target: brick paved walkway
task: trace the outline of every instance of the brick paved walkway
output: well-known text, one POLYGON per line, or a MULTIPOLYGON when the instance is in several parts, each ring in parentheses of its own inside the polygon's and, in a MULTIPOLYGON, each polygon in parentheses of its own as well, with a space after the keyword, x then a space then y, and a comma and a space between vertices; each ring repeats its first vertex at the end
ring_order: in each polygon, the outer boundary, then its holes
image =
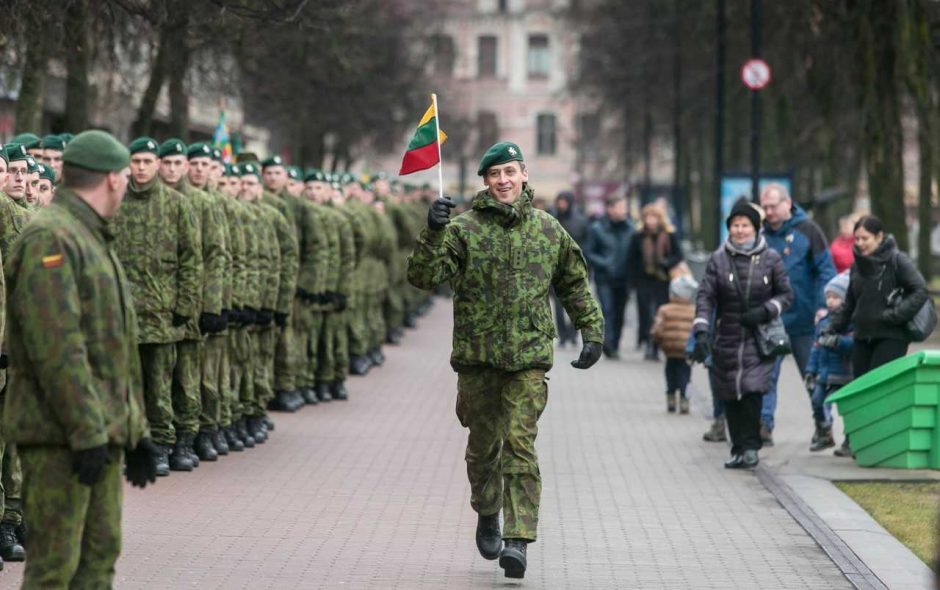
MULTIPOLYGON (((202 466, 192 474, 175 474, 145 491, 127 489, 125 504, 125 540, 116 580, 118 588, 481 588, 511 586, 495 563, 479 558, 473 540, 475 516, 470 507, 463 460, 465 433, 453 415, 456 378, 447 364, 451 322, 449 301, 441 301, 401 348, 388 348, 388 365, 364 378, 350 380, 351 399, 277 417, 277 430, 265 445, 202 466)), ((550 403, 540 423, 539 449, 544 485, 540 542, 529 548, 530 567, 522 586, 536 588, 850 588, 836 567, 751 474, 722 470, 727 448, 702 442, 704 402, 689 416, 666 415, 662 393, 662 365, 645 362, 629 352, 621 362, 604 361, 586 373, 568 367, 575 350, 558 351, 556 367, 550 374, 550 403)), ((783 396, 780 415, 802 416, 808 407, 804 398, 783 396)), ((10 563, 0 577, 0 588, 17 587, 22 565, 10 563)), ((694 381, 704 384, 700 368, 694 381)))

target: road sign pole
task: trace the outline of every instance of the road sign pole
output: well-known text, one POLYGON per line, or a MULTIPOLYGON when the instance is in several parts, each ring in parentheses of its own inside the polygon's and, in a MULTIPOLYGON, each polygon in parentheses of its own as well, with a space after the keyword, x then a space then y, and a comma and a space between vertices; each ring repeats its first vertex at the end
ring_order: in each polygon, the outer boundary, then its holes
MULTIPOLYGON (((760 150, 761 138, 761 102, 759 89, 751 89, 751 146, 752 202, 759 203, 760 150)), ((761 59, 761 40, 762 0, 751 0, 751 38, 752 59, 761 59)))

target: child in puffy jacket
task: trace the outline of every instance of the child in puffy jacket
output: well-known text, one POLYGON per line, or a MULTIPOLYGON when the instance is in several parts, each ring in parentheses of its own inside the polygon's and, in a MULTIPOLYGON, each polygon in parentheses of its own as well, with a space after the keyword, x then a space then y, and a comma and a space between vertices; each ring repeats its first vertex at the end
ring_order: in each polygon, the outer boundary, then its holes
POLYGON ((691 368, 686 359, 686 344, 691 331, 695 313, 694 300, 698 285, 691 273, 679 276, 669 281, 670 301, 660 306, 657 310, 651 331, 652 339, 666 355, 665 372, 667 404, 667 412, 676 413, 677 405, 681 414, 689 414, 689 404, 686 392, 691 376, 691 368))
POLYGON ((804 379, 807 390, 810 394, 816 430, 810 445, 810 451, 819 451, 835 446, 832 430, 831 404, 824 403, 825 398, 852 380, 851 358, 853 345, 853 337, 850 330, 843 334, 833 334, 823 335, 830 322, 829 314, 835 311, 843 304, 849 281, 848 272, 836 276, 824 287, 828 313, 816 323, 815 339, 806 368, 804 379))

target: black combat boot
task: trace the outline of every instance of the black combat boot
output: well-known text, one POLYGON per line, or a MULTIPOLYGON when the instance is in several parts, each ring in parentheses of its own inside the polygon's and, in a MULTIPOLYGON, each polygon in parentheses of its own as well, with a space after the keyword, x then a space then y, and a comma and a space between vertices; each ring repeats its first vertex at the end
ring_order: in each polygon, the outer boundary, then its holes
POLYGON ((20 562, 25 560, 26 554, 24 547, 19 542, 15 533, 15 528, 12 523, 2 522, 0 525, 0 556, 3 560, 13 562, 20 562))
POLYGON ((502 550, 499 557, 499 566, 504 569, 504 577, 520 579, 524 577, 527 564, 526 558, 527 542, 521 539, 506 539, 505 545, 502 550))
POLYGON ((417 327, 417 319, 415 313, 409 313, 405 318, 403 325, 407 328, 412 329, 417 327))
POLYGON ((224 432, 224 428, 220 427, 213 436, 213 444, 219 456, 225 456, 229 454, 229 447, 224 432))
POLYGON ((495 560, 500 556, 500 552, 502 548, 502 542, 499 518, 499 513, 487 516, 478 515, 478 521, 476 531, 476 544, 482 557, 488 560, 495 560))
POLYGON ((275 429, 275 424, 269 415, 266 414, 261 417, 262 421, 262 427, 264 428, 266 436, 269 432, 273 432, 275 429))
POLYGON ((247 419, 243 417, 237 422, 237 433, 238 437, 242 442, 245 448, 255 448, 255 441, 252 435, 250 435, 247 429, 247 419))
POLYGON ((213 442, 216 434, 201 430, 195 438, 194 446, 194 450, 198 458, 203 461, 213 462, 218 460, 218 453, 213 442))
POLYGON ((385 361, 385 357, 380 347, 378 347, 369 352, 369 356, 371 359, 374 366, 381 367, 385 361))
POLYGON ((372 365, 372 359, 367 355, 356 355, 351 357, 349 371, 351 375, 362 376, 367 374, 372 365))
POLYGON ((236 427, 234 424, 227 427, 224 431, 224 435, 230 451, 235 452, 240 452, 244 451, 245 446, 241 439, 237 436, 236 427))
POLYGON ((15 527, 14 531, 18 542, 25 547, 27 546, 28 528, 24 519, 20 524, 15 527))
POLYGON ((196 435, 195 433, 186 433, 183 438, 186 453, 192 463, 194 468, 198 468, 200 463, 199 457, 196 453, 194 447, 196 435))
POLYGON ((186 435, 183 433, 178 433, 177 438, 169 457, 169 468, 173 471, 191 471, 195 468, 190 457, 184 440, 186 435))
POLYGON ((392 329, 387 331, 385 342, 391 345, 400 345, 402 338, 402 333, 400 329, 392 329))
POLYGON ((261 417, 248 417, 246 420, 246 428, 247 432, 254 440, 255 444, 263 444, 267 439, 267 435, 265 430, 262 425, 263 423, 261 417))
POLYGON ((330 402, 333 398, 332 393, 330 389, 329 384, 325 383, 318 383, 316 387, 316 396, 320 402, 330 402))
POLYGON ((344 381, 340 380, 332 383, 330 387, 330 392, 333 399, 341 401, 345 401, 348 400, 348 393, 344 381))
POLYGON ((168 476, 170 472, 169 459, 170 448, 165 445, 158 445, 159 449, 159 454, 156 461, 156 476, 168 476))
POLYGON ((282 390, 275 391, 275 396, 268 404, 268 409, 272 411, 289 412, 297 411, 290 397, 290 392, 282 390))
POLYGON ((314 388, 309 387, 301 389, 301 393, 306 404, 311 405, 315 405, 319 403, 319 399, 314 388))

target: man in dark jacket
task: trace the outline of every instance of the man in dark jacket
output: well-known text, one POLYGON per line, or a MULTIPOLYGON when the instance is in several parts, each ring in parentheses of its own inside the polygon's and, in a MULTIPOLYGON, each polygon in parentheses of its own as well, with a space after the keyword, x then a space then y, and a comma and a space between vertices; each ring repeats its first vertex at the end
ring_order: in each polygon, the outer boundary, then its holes
POLYGON ((608 199, 605 216, 591 224, 588 230, 584 253, 593 272, 598 295, 605 320, 604 353, 608 358, 618 358, 619 345, 624 322, 625 309, 629 299, 627 253, 634 229, 627 218, 628 208, 626 199, 620 195, 608 199))
MULTIPOLYGON (((573 193, 569 191, 561 191, 555 199, 554 215, 561 225, 579 246, 583 247, 587 236, 588 220, 575 206, 573 193)), ((558 332, 560 345, 564 346, 569 342, 573 345, 577 344, 577 330, 567 315, 561 302, 553 290, 552 294, 554 305, 556 327, 558 332)))
MULTIPOLYGON (((818 225, 812 221, 800 207, 794 204, 786 187, 772 182, 761 191, 760 203, 766 215, 763 232, 769 247, 781 255, 794 295, 793 305, 781 316, 790 339, 794 359, 802 377, 812 348, 817 313, 825 309, 824 287, 836 274, 825 235, 818 225)), ((771 389, 763 399, 761 436, 766 446, 773 446, 772 434, 777 397, 777 384, 783 359, 778 357, 771 378, 771 389)))

